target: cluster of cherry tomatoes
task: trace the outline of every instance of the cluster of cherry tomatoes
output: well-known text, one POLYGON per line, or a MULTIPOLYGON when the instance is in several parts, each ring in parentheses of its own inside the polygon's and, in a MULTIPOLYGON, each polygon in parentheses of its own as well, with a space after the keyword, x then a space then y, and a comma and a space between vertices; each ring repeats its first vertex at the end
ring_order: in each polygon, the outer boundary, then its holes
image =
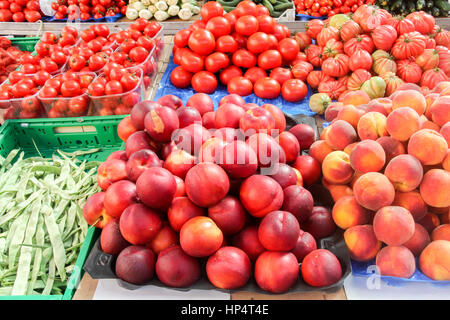
POLYGON ((70 20, 77 20, 75 19, 87 20, 91 18, 98 19, 114 16, 118 14, 126 15, 126 2, 123 0, 57 0, 51 4, 51 8, 56 11, 54 15, 55 19, 63 19, 67 17, 70 20))
POLYGON ((307 95, 307 87, 301 79, 294 79, 289 67, 298 61, 299 46, 296 40, 290 37, 290 31, 287 27, 277 23, 269 14, 266 8, 249 1, 241 1, 235 9, 224 15, 223 8, 216 2, 208 2, 201 9, 202 20, 196 21, 187 29, 178 31, 174 37, 174 62, 179 65, 171 73, 171 83, 180 89, 191 85, 196 92, 211 93, 215 91, 219 81, 227 87, 229 93, 235 93, 241 96, 247 96, 253 92, 260 98, 272 99, 277 97, 281 94, 286 100, 294 102, 301 100, 307 95))
POLYGON ((361 5, 366 4, 371 4, 375 3, 375 0, 294 0, 294 4, 296 8, 298 14, 303 14, 312 16, 316 17, 325 16, 332 16, 336 14, 341 13, 355 12, 361 5))
POLYGON ((35 22, 41 19, 42 14, 40 9, 40 5, 38 0, 30 0, 32 1, 24 0, 2 0, 0 3, 0 22, 7 22, 11 21, 18 22, 23 22, 25 21, 30 22, 35 22))

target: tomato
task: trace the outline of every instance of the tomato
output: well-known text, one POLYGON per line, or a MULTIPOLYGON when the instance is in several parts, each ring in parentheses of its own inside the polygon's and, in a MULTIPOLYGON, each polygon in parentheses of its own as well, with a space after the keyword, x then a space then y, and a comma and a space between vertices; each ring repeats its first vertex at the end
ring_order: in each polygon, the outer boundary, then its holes
POLYGON ((282 85, 281 92, 282 96, 286 101, 293 102, 297 102, 305 98, 307 94, 308 90, 307 87, 304 82, 299 79, 289 79, 282 85))
POLYGON ((179 88, 185 88, 189 86, 191 82, 192 77, 192 73, 189 72, 185 70, 182 66, 177 66, 179 67, 174 68, 170 76, 171 83, 176 87, 179 88))
POLYGON ((9 8, 12 13, 14 13, 21 12, 22 10, 22 9, 21 5, 18 4, 14 2, 13 1, 10 5, 10 8, 9 8))
POLYGON ((255 82, 254 87, 254 91, 255 95, 261 98, 266 99, 272 99, 278 97, 280 93, 281 88, 279 83, 276 80, 269 77, 265 77, 260 79, 255 82))
POLYGON ((233 64, 239 67, 246 68, 250 68, 255 66, 257 62, 257 58, 255 54, 245 49, 239 49, 233 54, 232 59, 233 64))
POLYGON ((399 60, 403 59, 407 59, 411 57, 415 57, 421 54, 425 50, 426 46, 425 41, 425 37, 420 33, 415 31, 401 35, 395 42, 392 48, 392 54, 395 58, 399 60))
POLYGON ((157 35, 160 30, 161 30, 162 26, 160 23, 153 21, 152 21, 145 27, 144 32, 144 34, 153 38, 156 34, 157 35))
POLYGON ((232 34, 232 36, 238 44, 239 49, 240 48, 244 48, 246 47, 246 43, 247 39, 242 35, 235 32, 235 33, 232 34))
POLYGON ((217 17, 214 17, 209 20, 206 25, 206 30, 208 30, 213 34, 215 38, 219 38, 220 36, 227 35, 231 32, 231 26, 229 22, 225 17, 221 16, 217 17))
POLYGON ((256 32, 249 37, 246 44, 248 50, 254 53, 260 53, 269 49, 270 47, 269 37, 266 33, 262 32, 256 32))
POLYGON ((112 69, 113 68, 119 67, 122 66, 114 62, 107 62, 103 68, 102 71, 105 75, 109 76, 110 74, 110 72, 112 69))
POLYGON ((69 110, 74 114, 80 115, 86 111, 87 111, 87 102, 84 97, 76 97, 72 99, 71 99, 68 104, 69 110))
POLYGON ((39 41, 35 46, 35 50, 38 54, 39 56, 43 57, 48 55, 49 54, 50 46, 49 44, 39 41))
POLYGON ((53 105, 53 109, 54 109, 58 112, 63 113, 67 111, 68 107, 68 103, 66 99, 57 99, 53 105))
POLYGON ((95 32, 91 29, 84 29, 83 31, 82 29, 80 36, 83 41, 87 43, 92 40, 95 39, 96 36, 95 32))
POLYGON ((217 80, 213 73, 206 71, 201 71, 195 74, 194 74, 191 80, 191 84, 193 88, 196 92, 206 93, 208 94, 212 93, 216 90, 217 86, 217 80))
POLYGON ((174 36, 174 45, 179 48, 187 47, 189 38, 192 32, 192 30, 187 29, 183 29, 178 31, 177 31, 174 36))
POLYGON ((245 96, 250 95, 253 91, 253 84, 251 80, 245 77, 235 77, 229 80, 227 87, 227 90, 229 94, 237 94, 242 97, 245 96))
POLYGON ((291 61, 295 59, 300 49, 299 45, 295 39, 291 38, 285 38, 280 41, 278 45, 278 50, 281 54, 282 58, 286 61, 291 61))
POLYGON ((272 69, 278 67, 282 66, 282 57, 279 51, 275 50, 267 50, 259 55, 258 58, 258 66, 266 70, 272 69))
POLYGON ((124 106, 128 107, 132 107, 137 103, 140 101, 141 97, 140 93, 136 92, 130 92, 122 97, 121 100, 124 106))
POLYGON ((18 82, 25 77, 25 73, 20 71, 13 71, 8 75, 8 79, 10 83, 10 84, 14 84, 18 82))
POLYGON ((61 51, 54 51, 50 56, 50 58, 60 66, 67 62, 67 56, 61 51))
POLYGON ((80 83, 74 80, 70 80, 62 83, 61 88, 61 92, 62 96, 67 97, 72 97, 80 95, 81 91, 80 83))
POLYGON ((144 61, 148 57, 149 53, 145 48, 138 46, 133 48, 132 48, 129 53, 129 57, 135 62, 140 63, 144 61))
POLYGON ((15 22, 24 22, 25 20, 25 16, 23 12, 17 12, 12 15, 12 20, 15 22))
POLYGON ((11 87, 11 92, 14 98, 18 98, 25 97, 31 94, 31 89, 27 84, 23 83, 17 83, 11 87))
POLYGON ((22 79, 16 84, 23 84, 27 86, 27 87, 31 89, 35 87, 35 85, 33 79, 28 77, 26 77, 22 79))
MULTIPOLYGON (((120 83, 123 88, 125 92, 130 91, 136 88, 139 83, 140 78, 134 73, 130 73, 126 72, 120 79, 120 83)), ((106 87, 105 90, 106 92, 106 87)))
POLYGON ((269 77, 273 79, 274 79, 282 86, 284 83, 286 81, 293 78, 293 74, 292 74, 291 70, 290 70, 286 68, 278 67, 271 70, 269 77))
POLYGON ((28 10, 24 11, 25 15, 25 19, 29 22, 35 22, 41 19, 41 15, 38 11, 34 10, 28 10))
POLYGON ((58 94, 58 90, 53 87, 47 85, 43 87, 40 92, 39 95, 44 98, 49 98, 56 97, 58 94))
POLYGON ((38 99, 34 96, 30 96, 32 97, 27 97, 21 100, 21 108, 26 111, 31 112, 38 112, 40 108, 40 104, 38 99))
POLYGON ((235 27, 236 32, 241 35, 245 36, 249 36, 257 32, 259 27, 258 24, 258 20, 253 16, 248 15, 240 17, 236 22, 235 27))
POLYGON ((136 40, 137 46, 139 46, 145 48, 146 50, 150 52, 152 50, 155 45, 154 41, 151 37, 147 36, 141 36, 136 40))
POLYGON ((94 80, 94 76, 89 74, 83 74, 79 76, 79 80, 80 86, 83 90, 83 88, 88 88, 91 83, 94 80))
POLYGON ((230 26, 231 31, 234 31, 235 24, 237 20, 238 17, 232 12, 229 12, 225 14, 224 17, 228 22, 230 26))
POLYGON ((244 77, 248 79, 254 84, 258 79, 262 78, 267 77, 266 71, 261 68, 257 67, 251 67, 253 68, 249 68, 244 74, 244 77))
POLYGON ((262 16, 270 16, 270 12, 269 12, 268 8, 261 4, 258 4, 257 7, 257 11, 256 15, 257 17, 262 16))
POLYGON ((75 27, 69 26, 65 26, 62 31, 61 34, 61 36, 65 36, 65 35, 69 34, 75 38, 78 38, 78 31, 75 27))
POLYGON ((104 24, 95 24, 93 28, 93 30, 97 36, 107 37, 109 35, 110 31, 108 27, 104 24))
POLYGON ((56 89, 58 92, 60 89, 62 84, 60 80, 56 78, 51 78, 46 81, 45 86, 51 87, 56 89))
POLYGON ((137 18, 129 27, 130 29, 139 30, 137 31, 143 32, 148 25, 149 25, 149 21, 147 19, 141 18, 137 18))
POLYGON ((75 37, 71 34, 66 34, 60 38, 58 42, 58 44, 62 47, 74 45, 76 42, 76 37, 75 37))
POLYGON ((273 34, 277 39, 279 41, 280 41, 285 38, 286 38, 286 34, 285 30, 282 25, 278 24, 277 23, 274 27, 273 34))
POLYGON ((246 16, 247 15, 256 16, 258 12, 258 8, 256 4, 254 2, 250 1, 241 1, 236 7, 235 12, 238 17, 246 16))
POLYGON ((205 62, 205 69, 210 72, 215 73, 222 69, 226 68, 229 64, 230 60, 229 60, 228 56, 223 53, 219 52, 215 52, 206 57, 205 62))
POLYGON ((219 16, 223 16, 224 11, 221 5, 218 3, 214 1, 209 1, 202 6, 200 10, 200 14, 204 22, 208 22, 211 18, 219 16))
POLYGON ((189 38, 188 43, 189 48, 193 51, 201 55, 207 55, 213 52, 215 48, 215 40, 214 35, 209 31, 204 29, 200 29, 192 32, 189 38))
POLYGON ((114 62, 118 64, 122 64, 126 58, 126 54, 122 52, 116 51, 117 52, 113 52, 110 56, 110 61, 114 62))
POLYGON ((20 70, 24 72, 26 74, 34 74, 37 70, 37 69, 36 65, 32 64, 23 64, 20 70))
POLYGON ((78 54, 74 54, 76 55, 72 55, 69 59, 69 65, 70 69, 75 71, 79 71, 84 67, 85 67, 87 63, 86 58, 78 54))
POLYGON ((239 46, 236 40, 230 35, 226 35, 219 37, 216 41, 216 51, 224 53, 234 53, 237 49, 238 51, 239 46))
POLYGON ((259 31, 269 34, 273 33, 274 29, 274 28, 277 23, 275 19, 268 15, 259 15, 261 16, 257 16, 258 25, 259 27, 259 31))
POLYGON ((238 67, 234 65, 231 65, 223 70, 220 74, 219 78, 221 83, 225 85, 227 85, 229 81, 230 80, 235 77, 240 76, 242 76, 242 70, 238 67))
POLYGON ((310 63, 303 61, 302 61, 295 63, 291 71, 294 77, 294 78, 299 79, 303 81, 305 81, 309 73, 311 73, 313 70, 313 65, 310 63))
POLYGON ((193 52, 189 50, 185 50, 187 51, 184 51, 181 57, 181 66, 183 66, 185 70, 194 73, 198 72, 202 70, 204 65, 204 58, 200 55, 197 53, 193 52))
POLYGON ((51 78, 51 75, 47 72, 42 70, 37 72, 33 75, 33 80, 37 86, 43 86, 47 80, 51 78))
POLYGON ((88 93, 92 96, 102 96, 106 93, 105 92, 104 84, 99 82, 100 81, 95 81, 91 83, 88 88, 88 93))
POLYGON ((93 39, 87 43, 87 47, 93 51, 93 52, 97 52, 101 51, 101 50, 103 46, 100 40, 96 39, 93 39))
POLYGON ((126 69, 122 67, 118 67, 116 68, 112 68, 109 74, 109 78, 112 80, 120 80, 124 74, 128 73, 127 69, 126 69))
POLYGON ((121 82, 116 80, 110 80, 112 81, 108 81, 105 86, 105 93, 106 95, 119 94, 124 92, 121 82))
POLYGON ((54 61, 47 57, 40 60, 40 65, 41 69, 50 73, 57 71, 59 69, 58 65, 54 61))

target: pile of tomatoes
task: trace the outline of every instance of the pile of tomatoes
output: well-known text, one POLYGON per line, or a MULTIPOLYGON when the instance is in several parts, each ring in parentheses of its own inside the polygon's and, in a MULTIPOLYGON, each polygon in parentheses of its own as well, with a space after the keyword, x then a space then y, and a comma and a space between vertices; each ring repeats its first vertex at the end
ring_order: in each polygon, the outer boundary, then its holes
POLYGON ((374 4, 376 0, 311 0, 294 0, 294 4, 296 8, 298 14, 303 14, 312 16, 316 17, 325 16, 332 16, 338 13, 344 13, 355 12, 361 5, 366 4, 374 4))
POLYGON ((190 85, 196 92, 211 93, 215 91, 219 81, 227 87, 229 93, 234 93, 242 96, 246 96, 254 92, 259 98, 272 99, 277 97, 281 94, 286 100, 294 102, 303 99, 307 93, 307 87, 301 79, 295 79, 289 67, 294 65, 298 62, 299 46, 296 40, 290 37, 290 31, 287 27, 277 23, 268 13, 267 9, 249 1, 241 1, 235 9, 224 15, 223 9, 218 2, 207 2, 201 9, 202 20, 195 21, 188 29, 178 31, 174 37, 174 47, 173 52, 175 64, 180 65, 172 71, 170 79, 173 85, 179 88, 184 88, 190 85))
POLYGON ((42 13, 40 9, 40 5, 38 0, 30 0, 32 1, 24 0, 2 0, 0 3, 0 22, 7 22, 11 21, 18 22, 25 22, 23 21, 31 22, 35 22, 41 19, 42 13))
POLYGON ((126 15, 126 1, 122 0, 58 0, 51 3, 51 8, 56 11, 54 15, 55 19, 63 19, 67 17, 70 20, 77 20, 75 19, 87 20, 91 18, 98 19, 114 16, 118 14, 126 15))

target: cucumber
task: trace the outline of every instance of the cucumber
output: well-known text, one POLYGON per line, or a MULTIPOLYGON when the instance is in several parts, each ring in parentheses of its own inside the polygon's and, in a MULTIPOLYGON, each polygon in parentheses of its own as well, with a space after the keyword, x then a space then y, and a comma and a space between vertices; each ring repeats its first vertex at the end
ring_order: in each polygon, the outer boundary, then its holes
POLYGON ((224 5, 221 5, 224 11, 228 13, 229 12, 237 8, 235 7, 228 6, 224 5))
POLYGON ((235 7, 242 1, 240 0, 217 0, 217 2, 223 6, 234 7, 235 7))
POLYGON ((426 1, 424 0, 417 0, 416 5, 416 9, 418 10, 422 10, 426 5, 426 1))
POLYGON ((288 9, 292 8, 293 4, 292 2, 288 3, 284 3, 278 4, 275 6, 274 5, 274 10, 277 11, 283 12, 288 9))
POLYGON ((269 0, 263 0, 262 3, 269 11, 270 15, 272 16, 274 12, 274 10, 273 6, 269 0))
POLYGON ((277 4, 277 0, 269 0, 272 5, 276 5, 277 4))

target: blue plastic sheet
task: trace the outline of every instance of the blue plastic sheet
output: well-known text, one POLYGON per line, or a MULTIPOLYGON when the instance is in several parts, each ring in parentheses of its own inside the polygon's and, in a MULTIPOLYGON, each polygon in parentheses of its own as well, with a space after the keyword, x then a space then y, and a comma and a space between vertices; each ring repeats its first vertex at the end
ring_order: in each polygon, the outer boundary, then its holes
MULTIPOLYGON (((121 14, 117 14, 113 16, 106 16, 99 19, 95 19, 91 17, 90 19, 86 20, 80 20, 80 22, 106 22, 110 23, 118 21, 121 18, 125 16, 121 14)), ((42 21, 47 22, 67 22, 68 19, 67 18, 63 19, 55 19, 55 17, 53 16, 43 16, 41 19, 42 21)))
MULTIPOLYGON (((295 115, 300 114, 310 116, 314 116, 316 113, 310 110, 309 105, 309 98, 313 93, 310 87, 308 85, 308 93, 305 99, 296 103, 292 103, 285 100, 280 96, 274 99, 262 99, 253 94, 243 97, 246 103, 254 103, 260 105, 268 103, 273 104, 280 108, 284 112, 288 114, 295 115)), ((184 89, 179 89, 172 84, 170 80, 170 75, 173 69, 178 66, 173 61, 173 56, 171 56, 168 66, 159 84, 155 97, 156 100, 165 95, 172 94, 178 96, 183 101, 184 105, 192 95, 196 93, 190 86, 184 89)), ((226 87, 220 84, 219 84, 215 92, 210 95, 215 105, 215 109, 217 109, 220 99, 228 94, 226 87)))
POLYGON ((317 17, 304 14, 296 14, 296 20, 299 21, 297 20, 303 21, 307 21, 311 20, 316 19, 324 20, 328 18, 328 16, 321 16, 317 17))
MULTIPOLYGON (((450 281, 437 281, 431 279, 425 275, 418 269, 419 263, 418 259, 416 257, 416 270, 413 275, 409 278, 403 278, 388 276, 380 276, 381 280, 392 286, 398 287, 409 283, 416 282, 422 282, 428 283, 439 286, 450 286, 450 281)), ((376 265, 374 258, 373 260, 366 262, 360 262, 351 260, 352 273, 356 276, 369 277, 373 277, 375 274, 375 268, 371 267, 376 265)))

